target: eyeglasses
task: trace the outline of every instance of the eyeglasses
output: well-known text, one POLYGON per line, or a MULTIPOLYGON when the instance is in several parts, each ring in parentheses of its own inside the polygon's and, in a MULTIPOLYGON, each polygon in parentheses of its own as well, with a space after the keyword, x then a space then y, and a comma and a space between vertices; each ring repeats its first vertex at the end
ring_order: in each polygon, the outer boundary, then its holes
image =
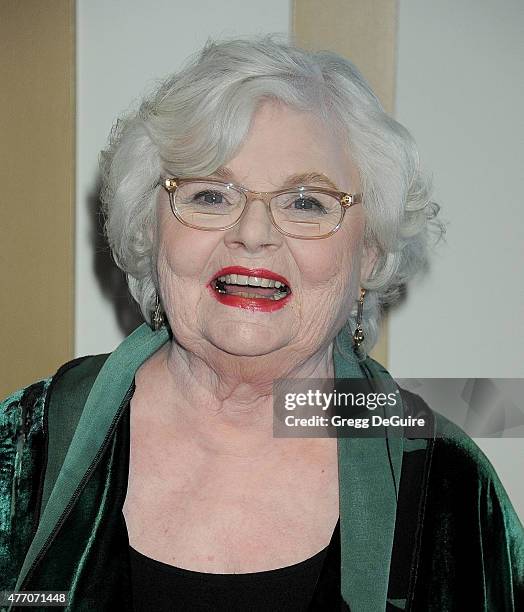
POLYGON ((340 227, 347 209, 356 204, 362 204, 362 194, 352 194, 319 187, 300 187, 270 192, 256 192, 234 184, 203 178, 178 179, 173 177, 163 178, 160 183, 168 192, 172 212, 179 221, 188 227, 208 231, 229 229, 239 222, 246 210, 248 202, 258 198, 266 204, 271 222, 276 229, 286 236, 302 239, 316 239, 325 238, 336 232, 340 227))

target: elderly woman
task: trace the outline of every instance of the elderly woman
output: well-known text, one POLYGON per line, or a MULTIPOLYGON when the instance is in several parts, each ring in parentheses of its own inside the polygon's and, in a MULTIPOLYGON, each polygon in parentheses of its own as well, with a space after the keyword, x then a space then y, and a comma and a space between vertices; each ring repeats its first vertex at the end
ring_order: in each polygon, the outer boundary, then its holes
POLYGON ((163 83, 136 111, 118 122, 102 158, 107 235, 115 258, 146 321, 111 354, 73 360, 51 377, 9 397, 2 408, 1 536, 2 588, 19 591, 68 591, 54 598, 69 610, 353 610, 509 610, 524 609, 524 532, 511 504, 489 461, 465 433, 406 392, 402 394, 403 414, 423 408, 431 423, 431 435, 365 438, 324 436, 278 437, 274 433, 274 380, 363 378, 375 389, 394 382, 367 354, 375 342, 382 307, 396 298, 400 287, 427 262, 429 237, 442 231, 410 135, 386 113, 353 64, 332 52, 311 53, 264 38, 208 44, 196 60, 163 83))

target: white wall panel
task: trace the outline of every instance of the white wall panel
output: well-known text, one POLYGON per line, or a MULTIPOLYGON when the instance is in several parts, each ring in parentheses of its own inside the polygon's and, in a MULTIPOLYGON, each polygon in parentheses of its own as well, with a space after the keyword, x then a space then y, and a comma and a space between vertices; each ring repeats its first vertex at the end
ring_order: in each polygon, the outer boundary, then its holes
MULTIPOLYGON (((418 142, 424 163, 433 173, 437 200, 442 206, 442 215, 448 222, 447 243, 440 247, 427 277, 410 288, 405 303, 390 315, 389 367, 393 375, 399 377, 524 377, 524 311, 524 216, 522 170, 524 166, 522 110, 524 106, 524 83, 522 77, 524 49, 524 3, 520 0, 400 0, 396 107, 398 119, 410 129, 418 142)), ((524 464, 524 441, 520 439, 478 439, 478 443, 490 457, 520 514, 524 518, 524 488, 521 483, 524 464)))

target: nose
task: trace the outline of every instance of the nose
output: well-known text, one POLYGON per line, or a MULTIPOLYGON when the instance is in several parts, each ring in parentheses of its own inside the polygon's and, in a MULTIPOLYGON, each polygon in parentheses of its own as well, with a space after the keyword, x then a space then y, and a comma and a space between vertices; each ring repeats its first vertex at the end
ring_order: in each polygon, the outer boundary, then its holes
POLYGON ((243 248, 250 252, 254 253, 265 248, 272 250, 279 248, 282 243, 284 237, 274 226, 271 221, 267 204, 259 197, 253 196, 246 204, 246 208, 239 222, 234 226, 225 232, 224 238, 226 245, 232 248, 243 248))

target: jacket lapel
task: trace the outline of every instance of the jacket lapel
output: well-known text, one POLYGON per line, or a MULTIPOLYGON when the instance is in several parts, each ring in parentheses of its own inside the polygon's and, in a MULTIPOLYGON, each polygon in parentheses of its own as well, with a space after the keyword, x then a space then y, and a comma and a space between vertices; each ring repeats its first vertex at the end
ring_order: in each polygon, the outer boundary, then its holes
MULTIPOLYGON (((394 482, 399 483, 402 466, 403 440, 400 435, 388 439, 391 466, 385 437, 375 438, 354 437, 350 438, 338 437, 341 556, 341 590, 343 598, 349 605, 351 612, 377 612, 385 610, 396 515, 397 497, 394 482)), ((367 378, 374 390, 388 392, 394 389, 394 382, 386 370, 369 358, 360 366, 345 336, 338 336, 346 357, 335 351, 335 378, 367 378)), ((387 416, 402 414, 402 405, 399 401, 397 405, 387 416)))

